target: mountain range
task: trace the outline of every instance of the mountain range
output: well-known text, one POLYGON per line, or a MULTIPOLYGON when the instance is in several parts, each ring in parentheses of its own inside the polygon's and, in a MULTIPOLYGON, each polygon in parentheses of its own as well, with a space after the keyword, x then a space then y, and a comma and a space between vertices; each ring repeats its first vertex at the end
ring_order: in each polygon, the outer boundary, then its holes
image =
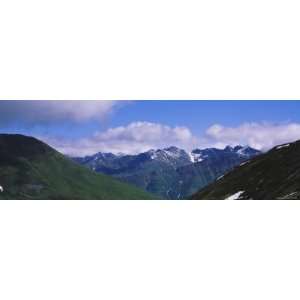
POLYGON ((218 199, 233 200, 268 199, 300 199, 300 141, 277 146, 267 152, 262 153, 248 146, 228 146, 223 149, 210 148, 206 149, 196 149, 190 152, 175 147, 153 150, 134 155, 100 153, 90 156, 72 159, 60 153, 40 140, 22 135, 0 134, 0 199, 186 199, 218 199))
POLYGON ((124 182, 132 184, 163 199, 183 199, 187 198, 194 193, 212 182, 217 178, 237 166, 253 157, 258 155, 262 152, 247 146, 239 146, 232 147, 228 146, 223 149, 210 148, 204 149, 194 149, 191 153, 173 146, 163 149, 154 149, 135 155, 130 155, 107 153, 100 152, 90 156, 73 158, 77 162, 96 172, 112 176, 124 182))
POLYGON ((300 199, 300 141, 281 145, 275 147, 269 151, 250 160, 237 167, 203 189, 192 195, 191 199, 224 199, 228 200, 273 199, 300 199))
POLYGON ((155 196, 105 175, 96 173, 76 163, 69 158, 58 152, 46 144, 34 138, 21 135, 4 134, 0 134, 0 199, 153 199, 155 196))

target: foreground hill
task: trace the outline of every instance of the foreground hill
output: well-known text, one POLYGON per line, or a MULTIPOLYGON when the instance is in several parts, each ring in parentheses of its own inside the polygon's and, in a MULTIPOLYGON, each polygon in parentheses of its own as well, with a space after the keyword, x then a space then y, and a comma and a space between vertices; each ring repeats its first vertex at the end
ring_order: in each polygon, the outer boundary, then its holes
POLYGON ((222 149, 209 148, 207 149, 196 149, 191 152, 187 152, 174 146, 164 149, 150 150, 146 152, 135 155, 117 155, 110 153, 98 153, 94 155, 80 158, 74 158, 74 160, 96 172, 106 174, 114 177, 120 180, 134 185, 165 199, 182 199, 186 198, 205 186, 212 182, 218 177, 248 159, 261 153, 253 148, 239 146, 222 149))
POLYGON ((135 187, 120 182, 105 175, 95 173, 69 159, 44 143, 34 138, 21 135, 16 135, 0 134, 0 199, 149 199, 154 197, 135 187))
POLYGON ((274 148, 264 154, 252 159, 236 168, 221 178, 192 196, 192 199, 224 199, 229 200, 252 199, 300 199, 300 141, 292 143, 281 145, 274 148))

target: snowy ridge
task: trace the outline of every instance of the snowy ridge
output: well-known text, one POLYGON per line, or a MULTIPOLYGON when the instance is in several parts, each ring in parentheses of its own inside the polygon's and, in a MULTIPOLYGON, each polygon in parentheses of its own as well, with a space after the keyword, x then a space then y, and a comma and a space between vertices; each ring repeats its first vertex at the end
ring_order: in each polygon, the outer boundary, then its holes
POLYGON ((242 159, 248 159, 260 153, 259 151, 247 146, 236 146, 234 147, 228 146, 223 149, 211 148, 200 149, 198 148, 189 152, 174 146, 161 149, 152 149, 146 152, 135 154, 113 153, 99 152, 94 155, 76 158, 74 159, 82 164, 88 165, 92 170, 97 171, 101 166, 105 166, 109 168, 113 165, 117 168, 121 162, 134 159, 143 161, 147 160, 161 162, 169 165, 176 169, 176 168, 187 165, 194 164, 209 160, 213 160, 220 155, 231 153, 242 159))
MULTIPOLYGON (((86 162, 91 166, 95 166, 99 164, 108 162, 109 161, 116 161, 124 157, 128 156, 133 157, 137 157, 140 155, 145 155, 151 160, 155 160, 167 163, 169 163, 175 167, 179 165, 185 165, 197 163, 204 161, 210 157, 214 157, 223 151, 226 152, 230 152, 244 158, 249 158, 260 153, 256 150, 248 146, 241 146, 239 145, 234 147, 226 146, 223 150, 214 148, 196 149, 189 152, 174 146, 162 149, 152 149, 146 152, 141 153, 133 155, 130 155, 122 153, 105 153, 99 152, 94 155, 79 158, 81 162, 86 162)), ((288 145, 284 145, 279 147, 284 147, 288 145)))

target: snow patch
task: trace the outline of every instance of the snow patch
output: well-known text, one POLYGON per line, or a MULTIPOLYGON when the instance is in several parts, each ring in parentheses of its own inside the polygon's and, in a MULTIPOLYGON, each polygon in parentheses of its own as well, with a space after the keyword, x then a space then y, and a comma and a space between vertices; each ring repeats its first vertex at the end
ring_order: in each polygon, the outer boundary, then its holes
POLYGON ((285 145, 281 145, 277 147, 276 148, 276 149, 280 149, 283 148, 288 147, 291 145, 289 144, 283 144, 285 145))
POLYGON ((240 196, 244 193, 244 191, 240 191, 232 195, 225 199, 223 200, 238 200, 240 196))
POLYGON ((196 153, 190 152, 188 154, 192 163, 194 163, 203 161, 203 158, 201 154, 200 153, 196 153))
POLYGON ((157 154, 155 150, 151 150, 149 151, 150 155, 150 159, 153 160, 157 158, 157 154))
POLYGON ((195 163, 195 160, 193 154, 190 152, 188 152, 189 157, 191 162, 194 163, 195 163))
POLYGON ((224 175, 222 175, 218 177, 217 180, 217 181, 224 177, 224 175))
POLYGON ((285 199, 289 198, 293 195, 296 195, 297 193, 298 192, 293 192, 283 197, 283 199, 285 199))
POLYGON ((248 161, 242 163, 238 166, 242 166, 250 162, 248 161))
POLYGON ((245 151, 249 148, 247 147, 243 147, 237 151, 238 154, 243 156, 248 154, 245 153, 245 151))

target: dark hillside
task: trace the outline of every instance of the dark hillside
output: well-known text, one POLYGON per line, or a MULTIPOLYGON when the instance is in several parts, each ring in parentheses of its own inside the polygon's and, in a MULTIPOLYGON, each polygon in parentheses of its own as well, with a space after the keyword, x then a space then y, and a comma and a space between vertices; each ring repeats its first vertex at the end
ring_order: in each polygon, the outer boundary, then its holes
POLYGON ((227 199, 228 197, 240 199, 300 199, 300 141, 292 143, 281 145, 274 148, 268 152, 252 159, 248 162, 238 167, 210 185, 201 190, 192 196, 192 199, 227 199))

